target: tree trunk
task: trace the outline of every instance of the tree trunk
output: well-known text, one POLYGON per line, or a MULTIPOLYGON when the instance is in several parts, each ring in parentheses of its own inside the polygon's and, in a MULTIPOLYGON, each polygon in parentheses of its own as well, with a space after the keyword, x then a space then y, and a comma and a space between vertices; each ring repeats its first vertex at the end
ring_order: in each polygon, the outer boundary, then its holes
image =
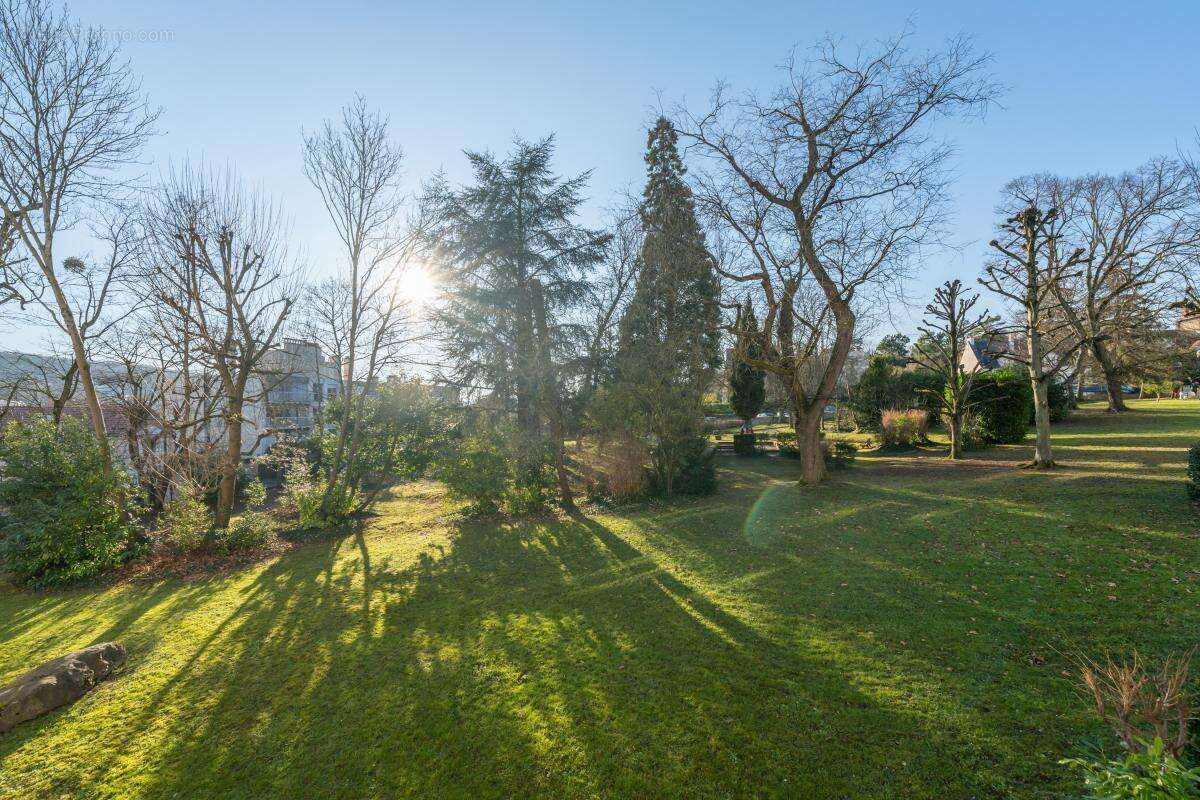
POLYGON ((85 350, 83 338, 78 328, 72 308, 53 271, 53 256, 48 246, 43 254, 44 273, 55 297, 62 323, 67 332, 71 342, 77 373, 78 383, 83 389, 95 437, 102 452, 104 475, 111 473, 111 452, 103 412, 90 370, 90 364, 85 350))
POLYGON ((794 416, 794 428, 801 465, 801 481, 806 484, 816 484, 821 482, 827 475, 820 439, 821 417, 824 405, 812 404, 808 410, 797 410, 794 416))
POLYGON ((952 460, 957 460, 962 458, 961 445, 961 411, 957 411, 946 414, 950 438, 950 445, 948 458, 952 460))
POLYGON ((1093 340, 1091 344, 1092 352, 1104 374, 1109 406, 1107 410, 1111 413, 1119 413, 1127 410, 1122 395, 1120 378, 1117 367, 1107 349, 1101 341, 1093 340))
POLYGON ((540 398, 544 416, 549 422, 555 450, 555 466, 561 506, 568 511, 576 510, 566 464, 564 441, 565 437, 565 424, 557 390, 557 375, 550 346, 546 304, 541 285, 536 278, 531 283, 531 300, 534 312, 534 333, 537 338, 537 372, 540 398))
POLYGON ((228 401, 227 428, 227 448, 222 469, 222 474, 219 486, 217 503, 214 515, 214 528, 228 528, 235 500, 237 475, 241 464, 242 446, 242 400, 232 398, 228 401))
POLYGON ((1035 445, 1035 455, 1032 466, 1041 469, 1051 468, 1055 466, 1052 454, 1050 435, 1050 425, 1047 381, 1033 379, 1036 436, 1035 445))

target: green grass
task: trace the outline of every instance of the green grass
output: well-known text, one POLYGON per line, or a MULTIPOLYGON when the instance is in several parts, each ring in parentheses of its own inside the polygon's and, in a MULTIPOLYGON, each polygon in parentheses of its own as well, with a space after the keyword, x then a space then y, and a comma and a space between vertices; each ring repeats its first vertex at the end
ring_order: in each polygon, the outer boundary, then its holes
POLYGON ((128 669, 74 705, 0 737, 0 797, 224 798, 743 797, 885 798, 1060 797, 1077 783, 1056 760, 1093 748, 1106 735, 1075 688, 1073 656, 1137 648, 1152 656, 1190 648, 1200 627, 1196 512, 1187 504, 1182 484, 1187 447, 1200 436, 1200 403, 1151 400, 1120 419, 1090 410, 1055 430, 1056 456, 1066 468, 1046 474, 1013 468, 1029 451, 1015 446, 979 452, 975 461, 950 466, 928 452, 909 457, 866 456, 819 488, 796 487, 794 462, 772 458, 729 461, 719 496, 693 502, 616 511, 582 519, 497 524, 457 522, 434 486, 417 486, 387 503, 361 534, 308 544, 274 560, 220 575, 49 593, 0 588, 0 682, 42 660, 100 640, 116 639, 130 649, 128 669))

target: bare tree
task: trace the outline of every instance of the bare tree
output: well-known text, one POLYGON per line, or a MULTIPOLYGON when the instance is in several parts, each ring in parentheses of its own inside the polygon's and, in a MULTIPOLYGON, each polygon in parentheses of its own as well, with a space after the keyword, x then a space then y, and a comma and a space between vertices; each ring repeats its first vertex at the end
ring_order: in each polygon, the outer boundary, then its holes
POLYGON ((310 317, 325 334, 342 374, 341 418, 328 474, 324 505, 327 513, 343 499, 360 477, 355 469, 366 399, 386 370, 396 365, 412 335, 407 299, 399 291, 405 270, 415 269, 423 238, 420 214, 402 220, 405 203, 399 189, 403 157, 402 149, 390 140, 387 117, 370 110, 364 98, 358 97, 343 109, 340 121, 327 121, 321 129, 304 137, 303 152, 305 174, 319 193, 345 251, 345 271, 335 279, 318 287, 310 297, 310 317))
POLYGON ((1157 327, 1162 311, 1177 298, 1175 277, 1200 253, 1200 217, 1197 200, 1186 165, 1175 159, 1157 158, 1131 172, 1116 176, 1094 175, 1072 180, 1043 176, 1033 179, 1044 184, 1043 195, 1058 208, 1065 221, 1063 234, 1085 249, 1087 257, 1078 270, 1052 286, 1064 316, 1105 377, 1110 412, 1126 410, 1121 393, 1123 372, 1136 365, 1120 363, 1114 348, 1115 341, 1157 327))
POLYGON ((1010 202, 1022 208, 1001 224, 1002 237, 989 243, 1001 256, 986 267, 980 282, 991 291, 1017 303, 1024 313, 1021 326, 1026 346, 1025 357, 1008 352, 1009 357, 1026 365, 1033 390, 1036 434, 1034 458, 1030 466, 1044 470, 1055 466, 1051 449, 1048 389, 1053 376, 1072 363, 1075 351, 1082 345, 1055 311, 1054 287, 1061 282, 1073 279, 1088 255, 1082 247, 1067 250, 1063 218, 1055 207, 1044 210, 1038 204, 1040 183, 1018 180, 1005 188, 1010 202))
POLYGON ((55 10, 48 0, 0 0, 0 200, 5 220, 14 220, 22 245, 46 281, 71 344, 95 436, 104 448, 107 469, 109 456, 104 418, 88 361, 84 337, 61 281, 55 248, 57 234, 71 226, 87 203, 110 196, 119 183, 111 178, 113 171, 131 162, 151 133, 158 113, 148 107, 127 64, 118 61, 118 48, 96 28, 83 28, 55 10))
POLYGON ((760 288, 764 357, 754 366, 781 377, 791 396, 803 481, 816 483, 826 475, 818 439, 823 411, 837 389, 838 379, 856 337, 855 301, 860 292, 903 278, 911 256, 936 235, 943 220, 945 165, 951 148, 932 139, 928 129, 935 119, 983 110, 997 93, 982 73, 987 61, 963 38, 950 41, 944 51, 927 55, 910 54, 902 34, 869 53, 860 50, 847 59, 832 40, 821 42, 808 62, 788 64, 785 83, 767 101, 751 95, 736 100, 718 86, 710 110, 700 115, 681 111, 677 127, 692 146, 719 166, 700 181, 707 207, 746 244, 746 264, 725 272, 726 279, 760 288), (815 298, 811 314, 798 314, 797 298, 815 298), (815 370, 819 377, 806 388, 804 377, 815 370), (827 347, 822 343, 826 330, 834 333, 827 347))
POLYGON ((934 404, 942 409, 950 435, 949 459, 962 458, 963 420, 972 404, 971 395, 978 369, 966 370, 963 364, 964 351, 979 337, 986 335, 994 318, 986 313, 972 314, 980 295, 973 293, 965 293, 960 280, 948 281, 936 289, 932 301, 927 305, 924 318, 918 330, 923 336, 912 350, 910 358, 920 366, 943 377, 945 389, 931 394, 934 404))
MULTIPOLYGON (((259 371, 265 355, 277 344, 296 297, 298 270, 287 249, 287 230, 277 207, 258 194, 244 190, 234 176, 186 168, 171 176, 146 211, 152 267, 149 278, 155 300, 172 309, 187 332, 197 363, 215 372, 219 381, 225 441, 214 521, 217 528, 227 528, 234 503, 237 473, 248 448, 244 440, 247 407, 264 398, 268 388, 259 371)), ((259 439, 268 432, 260 429, 259 439)))
POLYGON ((616 210, 609 228, 612 237, 604 260, 590 282, 589 293, 585 304, 583 325, 587 338, 583 347, 582 394, 588 397, 600 386, 607 373, 615 369, 619 322, 636 285, 639 252, 641 247, 642 231, 635 201, 630 201, 630 208, 616 210))

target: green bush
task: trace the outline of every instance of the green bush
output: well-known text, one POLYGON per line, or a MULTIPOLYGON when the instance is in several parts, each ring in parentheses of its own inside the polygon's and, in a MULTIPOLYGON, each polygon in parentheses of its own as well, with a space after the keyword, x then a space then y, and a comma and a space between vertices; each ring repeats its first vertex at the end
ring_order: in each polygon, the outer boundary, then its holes
POLYGON ((1032 404, 1032 391, 1027 371, 1014 369, 1002 369, 982 373, 975 378, 972 393, 972 412, 976 419, 980 440, 991 443, 1016 443, 1024 440, 1029 422, 1029 410, 1032 404))
POLYGON ((863 430, 879 431, 884 410, 896 408, 917 408, 932 412, 940 405, 936 397, 943 392, 944 381, 941 376, 931 371, 922 369, 910 370, 901 369, 885 357, 876 356, 871 358, 866 369, 853 388, 848 402, 856 427, 863 430))
MULTIPOLYGON (((1050 421, 1055 424, 1066 420, 1074 407, 1074 397, 1070 387, 1058 382, 1051 381, 1048 385, 1047 389, 1050 421)), ((1033 423, 1031 407, 1031 414, 1030 423, 1033 423)))
POLYGON ((1096 761, 1078 758, 1064 759, 1060 763, 1083 771, 1087 797, 1096 800, 1186 800, 1200 796, 1200 769, 1189 769, 1177 759, 1165 753, 1162 739, 1157 739, 1142 750, 1128 754, 1122 759, 1096 761))
POLYGON ((0 461, 4 466, 4 478, 0 483, 0 505, 6 512, 0 519, 0 536, 5 566, 19 580, 33 586, 56 585, 90 577, 116 567, 129 555, 138 530, 135 517, 139 509, 130 475, 115 465, 108 475, 104 475, 104 453, 85 423, 68 417, 58 428, 47 418, 36 418, 28 422, 10 424, 0 439, 0 461))
MULTIPOLYGON (((674 474, 672 487, 675 494, 692 495, 707 495, 715 492, 717 485, 715 462, 715 449, 711 447, 705 437, 692 437, 676 445, 674 463, 674 474)), ((665 491, 665 487, 659 486, 657 476, 653 488, 659 492, 665 491)))
POLYGON ((204 492, 192 481, 184 481, 177 489, 176 497, 166 503, 159 518, 159 527, 169 542, 185 551, 198 549, 205 543, 211 524, 211 516, 204 500, 204 492))
POLYGON ((1188 452, 1187 481, 1187 489, 1189 497, 1193 500, 1200 501, 1200 442, 1190 448, 1188 452))
POLYGON ((449 448, 440 465, 439 476, 453 497, 467 502, 472 512, 493 513, 503 510, 513 514, 527 514, 542 510, 552 499, 554 491, 554 477, 546 448, 535 444, 521 444, 522 437, 502 431, 484 429, 467 436, 449 448))
POLYGON ((827 449, 825 454, 827 463, 833 468, 844 468, 857 457, 858 447, 853 442, 839 440, 834 442, 827 449))
POLYGON ((230 553, 256 549, 264 546, 268 541, 273 527, 269 515, 265 512, 257 510, 247 510, 242 514, 233 518, 226 529, 212 531, 209 542, 212 547, 221 552, 230 553))

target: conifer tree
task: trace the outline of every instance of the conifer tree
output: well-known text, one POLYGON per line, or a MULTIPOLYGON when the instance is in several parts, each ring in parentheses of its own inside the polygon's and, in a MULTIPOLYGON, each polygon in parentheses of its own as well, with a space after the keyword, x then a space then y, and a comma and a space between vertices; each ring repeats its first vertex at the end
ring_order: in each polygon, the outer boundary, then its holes
POLYGON ((661 488, 668 494, 673 493, 676 475, 689 466, 682 462, 696 452, 695 442, 702 419, 702 400, 719 364, 719 282, 696 213, 693 195, 684 180, 685 170, 677 150, 677 134, 667 119, 659 118, 649 134, 646 159, 648 177, 640 209, 644 237, 639 257, 637 287, 620 327, 619 371, 620 391, 631 407, 630 421, 653 443, 654 465, 661 488))
POLYGON ((765 373, 748 362, 761 360, 763 356, 757 319, 752 304, 747 300, 739 310, 736 329, 737 338, 730 375, 731 405, 736 415, 748 424, 761 412, 765 402, 765 373))

